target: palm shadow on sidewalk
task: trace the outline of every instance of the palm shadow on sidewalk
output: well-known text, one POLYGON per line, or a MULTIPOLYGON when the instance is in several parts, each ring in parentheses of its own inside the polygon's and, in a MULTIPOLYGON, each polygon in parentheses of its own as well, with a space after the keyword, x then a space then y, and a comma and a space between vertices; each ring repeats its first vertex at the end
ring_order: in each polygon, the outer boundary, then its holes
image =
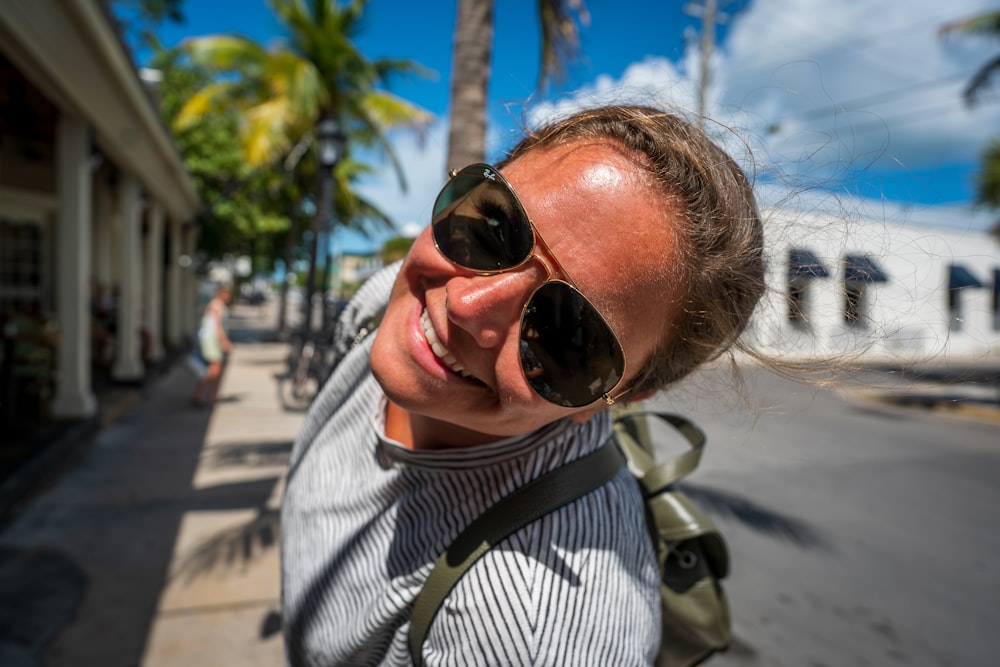
MULTIPOLYGON (((3 578, 17 587, 0 585, 0 607, 19 610, 13 621, 0 627, 0 656, 9 647, 51 667, 87 664, 138 665, 142 661, 164 589, 170 582, 171 564, 186 513, 237 510, 259 512, 262 519, 240 531, 225 532, 200 547, 192 563, 232 566, 246 556, 275 548, 275 531, 267 505, 282 474, 255 470, 250 479, 198 488, 192 483, 201 464, 230 469, 284 465, 291 442, 250 442, 205 448, 214 410, 194 410, 188 403, 196 378, 181 364, 177 364, 144 389, 142 397, 127 413, 98 433, 60 477, 0 533, 0 566, 15 568, 3 578), (54 603, 27 608, 15 601, 19 599, 52 599, 54 603), (53 561, 66 565, 53 570, 53 561)), ((240 339, 267 340, 258 333, 237 334, 240 339)), ((193 572, 191 566, 174 563, 174 571, 193 572)), ((244 399, 242 392, 231 395, 237 401, 244 399)))

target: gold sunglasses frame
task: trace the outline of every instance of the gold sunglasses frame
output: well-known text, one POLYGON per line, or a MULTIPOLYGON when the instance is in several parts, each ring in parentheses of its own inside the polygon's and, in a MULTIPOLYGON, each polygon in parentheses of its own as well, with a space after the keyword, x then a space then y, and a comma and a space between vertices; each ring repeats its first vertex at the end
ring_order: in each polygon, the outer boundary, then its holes
MULTIPOLYGON (((608 320, 592 300, 588 298, 568 273, 545 241, 528 214, 515 190, 498 169, 486 163, 474 163, 461 169, 449 169, 449 183, 461 173, 482 169, 482 179, 501 184, 510 195, 527 222, 533 236, 531 249, 525 258, 516 265, 501 269, 490 270, 472 269, 453 260, 441 249, 433 232, 431 234, 435 247, 444 258, 453 265, 476 275, 496 275, 518 269, 533 259, 537 260, 546 270, 546 280, 536 287, 522 308, 521 320, 523 324, 525 311, 538 289, 550 282, 562 282, 576 291, 598 315, 610 332, 622 355, 622 373, 617 382, 609 391, 602 394, 601 398, 610 406, 627 394, 627 390, 623 391, 615 396, 610 395, 623 383, 628 365, 627 355, 619 337, 608 320), (547 257, 557 269, 562 278, 555 278, 549 263, 535 251, 539 246, 543 248, 547 257)), ((438 214, 434 214, 431 224, 433 225, 438 214)), ((447 182, 441 192, 448 186, 447 182)))

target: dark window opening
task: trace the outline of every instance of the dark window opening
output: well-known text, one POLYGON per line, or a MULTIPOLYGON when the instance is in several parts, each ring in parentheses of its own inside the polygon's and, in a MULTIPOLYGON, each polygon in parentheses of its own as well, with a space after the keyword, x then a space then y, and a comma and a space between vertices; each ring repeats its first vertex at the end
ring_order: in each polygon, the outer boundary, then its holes
POLYGON ((864 255, 847 255, 844 259, 844 302, 843 315, 844 321, 848 326, 857 327, 863 326, 870 318, 868 311, 868 295, 870 283, 883 283, 888 281, 887 275, 871 256, 864 255))
POLYGON ((992 302, 993 324, 994 330, 1000 331, 1000 268, 994 269, 993 276, 992 302))
POLYGON ((845 323, 851 326, 858 326, 864 323, 865 319, 864 298, 864 289, 863 284, 853 283, 848 283, 845 287, 844 311, 843 311, 845 323))
POLYGON ((789 250, 788 261, 788 290, 787 294, 788 310, 788 321, 797 328, 804 328, 808 327, 809 309, 809 284, 813 279, 829 277, 829 273, 826 268, 812 251, 804 249, 794 248, 789 250))
POLYGON ((806 284, 802 282, 794 282, 789 283, 788 296, 788 319, 793 325, 803 327, 806 325, 806 284))
POLYGON ((949 328, 953 331, 961 331, 964 315, 961 298, 961 291, 970 288, 983 288, 984 286, 969 270, 962 266, 953 264, 948 267, 949 274, 948 295, 949 328))

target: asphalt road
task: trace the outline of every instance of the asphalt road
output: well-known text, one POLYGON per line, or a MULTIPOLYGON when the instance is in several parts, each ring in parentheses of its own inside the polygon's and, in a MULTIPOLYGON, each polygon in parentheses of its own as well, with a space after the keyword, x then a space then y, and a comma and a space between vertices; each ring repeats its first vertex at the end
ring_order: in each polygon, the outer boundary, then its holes
POLYGON ((1000 534, 996 512, 1000 509, 1000 424, 918 409, 903 410, 846 398, 842 392, 795 384, 766 373, 749 371, 745 390, 733 393, 717 372, 707 372, 689 391, 656 399, 657 406, 691 416, 707 432, 709 443, 700 468, 690 478, 686 488, 723 530, 731 551, 732 571, 727 583, 737 637, 731 650, 709 663, 716 667, 943 665, 988 666, 1000 664, 1000 534))

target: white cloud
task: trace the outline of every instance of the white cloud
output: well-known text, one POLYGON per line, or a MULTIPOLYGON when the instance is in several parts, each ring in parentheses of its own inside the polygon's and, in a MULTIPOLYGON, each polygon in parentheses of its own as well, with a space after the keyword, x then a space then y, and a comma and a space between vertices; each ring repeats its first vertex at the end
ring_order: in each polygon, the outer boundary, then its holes
POLYGON ((916 168, 970 160, 1000 124, 1000 105, 985 103, 971 110, 962 105, 961 90, 974 70, 997 52, 997 43, 966 36, 939 39, 938 28, 946 22, 995 7, 989 0, 957 0, 945 4, 935 0, 896 0, 890 1, 844 0, 819 7, 810 0, 755 0, 746 12, 738 16, 719 55, 717 85, 713 92, 721 113, 738 108, 755 121, 772 159, 788 164, 806 160, 834 172, 843 165, 916 168))
POLYGON ((569 115, 578 110, 602 104, 625 103, 642 103, 672 106, 680 110, 689 111, 695 107, 696 86, 672 62, 661 58, 649 58, 644 61, 630 65, 618 81, 606 75, 599 76, 592 85, 583 88, 558 100, 541 102, 529 110, 529 124, 535 126, 557 118, 569 115))
MULTIPOLYGON (((991 0, 955 0, 946 4, 935 0, 848 0, 821 4, 811 0, 754 0, 729 28, 727 39, 714 51, 712 84, 708 92, 708 115, 718 123, 708 130, 748 170, 761 176, 762 198, 772 201, 788 198, 789 185, 815 204, 813 185, 849 193, 896 172, 915 178, 916 189, 932 182, 935 167, 975 163, 981 147, 1000 129, 1000 105, 995 97, 970 110, 962 102, 961 91, 974 71, 999 51, 997 42, 958 34, 942 40, 937 29, 944 23, 997 7, 991 0)), ((649 102, 690 111, 696 107, 699 52, 692 50, 676 65, 665 59, 651 58, 631 66, 618 81, 601 75, 589 86, 556 100, 537 104, 528 113, 532 125, 600 103, 649 102)), ((881 200, 842 203, 870 217, 986 228, 992 217, 967 207, 910 207, 881 200)))

